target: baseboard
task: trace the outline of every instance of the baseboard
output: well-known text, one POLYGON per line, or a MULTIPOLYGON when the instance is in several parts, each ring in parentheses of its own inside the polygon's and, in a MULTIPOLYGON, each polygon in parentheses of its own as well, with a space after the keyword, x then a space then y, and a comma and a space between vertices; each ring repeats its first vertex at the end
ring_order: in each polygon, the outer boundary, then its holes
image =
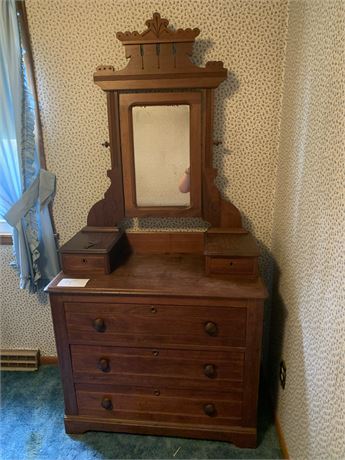
POLYGON ((290 457, 289 456, 288 450, 286 442, 279 418, 276 413, 275 415, 274 413, 275 426, 278 437, 279 442, 281 451, 282 451, 283 459, 285 459, 289 460, 290 457))
POLYGON ((40 365, 45 365, 50 364, 57 365, 58 363, 58 361, 57 356, 40 356, 40 365))

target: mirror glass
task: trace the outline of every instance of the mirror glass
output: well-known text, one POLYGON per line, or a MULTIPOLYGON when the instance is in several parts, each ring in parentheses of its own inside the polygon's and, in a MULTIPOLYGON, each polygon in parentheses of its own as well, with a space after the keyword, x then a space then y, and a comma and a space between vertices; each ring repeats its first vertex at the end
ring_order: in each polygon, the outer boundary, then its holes
POLYGON ((189 175, 184 172, 189 169, 190 161, 190 105, 154 105, 152 106, 133 106, 132 111, 135 179, 136 193, 136 203, 138 207, 159 206, 190 206, 189 175))

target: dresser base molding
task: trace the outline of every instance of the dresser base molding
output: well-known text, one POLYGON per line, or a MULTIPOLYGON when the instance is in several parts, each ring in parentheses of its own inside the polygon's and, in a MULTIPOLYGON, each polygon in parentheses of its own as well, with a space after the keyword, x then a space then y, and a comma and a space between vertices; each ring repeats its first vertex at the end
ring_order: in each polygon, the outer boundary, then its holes
POLYGON ((241 448, 257 448, 257 432, 256 428, 233 427, 224 430, 224 427, 213 427, 202 425, 181 425, 172 423, 131 421, 114 419, 113 420, 82 416, 75 416, 65 415, 64 419, 66 433, 71 434, 81 434, 90 431, 101 431, 151 435, 169 436, 224 441, 229 442, 241 448))

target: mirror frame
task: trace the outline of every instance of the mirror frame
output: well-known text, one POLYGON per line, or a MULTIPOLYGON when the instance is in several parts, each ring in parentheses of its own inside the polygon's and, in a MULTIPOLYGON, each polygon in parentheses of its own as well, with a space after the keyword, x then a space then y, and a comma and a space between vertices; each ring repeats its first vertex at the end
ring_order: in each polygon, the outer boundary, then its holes
MULTIPOLYGON (((202 123, 201 116, 201 92, 163 92, 155 93, 123 93, 119 95, 120 115, 120 129, 121 143, 125 215, 127 217, 145 217, 149 216, 166 217, 182 217, 201 216, 201 127, 202 123), (190 198, 190 202, 189 206, 138 206, 136 202, 136 189, 133 132, 132 108, 136 106, 152 106, 157 105, 161 106, 178 105, 189 105, 190 109, 190 175, 191 179, 190 198)), ((154 137, 152 143, 154 148, 154 137)))
MULTIPOLYGON (((243 229, 240 211, 230 201, 223 199, 215 183, 217 171, 213 166, 213 143, 220 144, 213 141, 213 119, 214 91, 227 77, 227 71, 221 61, 208 61, 204 67, 199 67, 190 60, 195 39, 200 33, 199 29, 170 29, 168 20, 161 17, 159 13, 154 13, 153 18, 146 21, 146 29, 142 32, 119 32, 115 35, 125 48, 126 58, 130 60, 125 68, 117 71, 110 65, 100 65, 94 75, 94 81, 107 95, 111 161, 111 169, 106 171, 111 183, 103 198, 92 206, 88 215, 88 226, 105 228, 117 226, 125 216, 160 216, 164 217, 193 216, 201 217, 213 227, 236 229, 243 229), (162 91, 194 93, 200 95, 200 117, 198 125, 193 121, 193 129, 200 131, 201 145, 197 159, 193 157, 200 171, 200 184, 198 177, 194 178, 194 187, 192 207, 182 210, 171 207, 156 209, 146 209, 143 214, 139 208, 134 206, 134 199, 129 197, 128 185, 132 180, 127 173, 124 181, 122 163, 127 161, 127 155, 130 150, 130 144, 123 132, 123 116, 128 119, 128 104, 126 110, 119 108, 125 94, 133 94, 134 100, 144 94, 161 104, 162 91), (125 110, 125 114, 120 116, 121 110, 125 110)), ((130 126, 127 122, 127 132, 130 126)))

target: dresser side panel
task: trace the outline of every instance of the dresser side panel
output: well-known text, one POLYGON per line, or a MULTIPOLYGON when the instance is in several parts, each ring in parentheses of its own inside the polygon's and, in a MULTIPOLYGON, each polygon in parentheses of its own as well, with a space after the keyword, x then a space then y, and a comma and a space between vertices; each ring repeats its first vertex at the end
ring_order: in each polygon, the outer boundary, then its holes
POLYGON ((50 299, 52 316, 55 336, 58 358, 59 367, 61 375, 64 395, 65 407, 65 413, 68 415, 78 415, 78 410, 75 389, 73 379, 73 375, 71 358, 65 314, 63 298, 58 295, 54 295, 50 294, 50 299))

